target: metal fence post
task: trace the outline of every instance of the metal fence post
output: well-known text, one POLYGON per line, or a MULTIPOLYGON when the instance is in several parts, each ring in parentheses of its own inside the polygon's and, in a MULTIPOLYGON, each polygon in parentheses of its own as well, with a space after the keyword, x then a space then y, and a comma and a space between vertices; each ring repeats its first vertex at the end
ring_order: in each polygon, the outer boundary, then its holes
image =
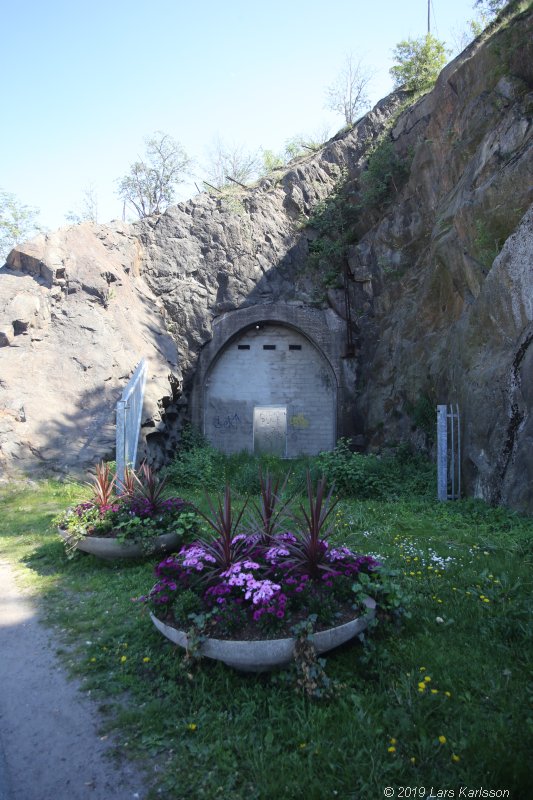
POLYGON ((448 497, 448 491, 447 458, 448 454, 447 431, 447 405, 437 405, 437 492, 439 501, 446 501, 448 497))
POLYGON ((437 405, 437 492, 438 500, 442 501, 459 499, 461 495, 461 453, 460 422, 459 405, 437 405))

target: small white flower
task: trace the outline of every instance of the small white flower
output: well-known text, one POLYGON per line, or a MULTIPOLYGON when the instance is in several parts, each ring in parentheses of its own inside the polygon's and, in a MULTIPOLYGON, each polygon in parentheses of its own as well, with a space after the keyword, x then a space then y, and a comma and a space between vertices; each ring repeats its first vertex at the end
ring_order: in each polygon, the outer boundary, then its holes
POLYGON ((440 624, 444 623, 444 619, 442 618, 443 617, 437 616, 435 622, 436 620, 436 623, 440 624))

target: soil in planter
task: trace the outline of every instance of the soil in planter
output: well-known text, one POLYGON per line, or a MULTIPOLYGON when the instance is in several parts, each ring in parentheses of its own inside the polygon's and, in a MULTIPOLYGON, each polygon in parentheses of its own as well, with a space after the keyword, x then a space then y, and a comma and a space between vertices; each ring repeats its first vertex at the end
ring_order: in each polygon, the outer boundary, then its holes
MULTIPOLYGON (((201 633, 207 636, 222 640, 254 641, 273 639, 291 638, 294 634, 292 630, 294 626, 307 621, 312 612, 303 608, 292 613, 289 620, 279 620, 280 625, 262 626, 252 620, 243 620, 232 629, 220 625, 214 620, 208 620, 201 633)), ((313 627, 314 633, 326 630, 342 625, 362 616, 366 613, 366 609, 355 608, 353 603, 339 604, 338 610, 326 621, 317 620, 313 627)), ((186 631, 192 626, 189 620, 185 622, 176 620, 173 612, 169 611, 165 616, 155 615, 164 623, 179 630, 186 631)))

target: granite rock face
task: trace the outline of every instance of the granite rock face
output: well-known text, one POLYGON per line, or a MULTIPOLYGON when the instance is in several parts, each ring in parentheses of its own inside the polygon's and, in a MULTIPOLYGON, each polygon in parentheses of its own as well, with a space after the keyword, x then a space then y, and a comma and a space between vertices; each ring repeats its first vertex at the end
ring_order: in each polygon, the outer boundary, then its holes
POLYGON ((439 403, 459 403, 463 422, 463 470, 467 493, 532 512, 533 272, 532 193, 533 31, 531 10, 517 17, 485 41, 477 41, 443 70, 433 91, 408 106, 406 93, 394 92, 352 128, 250 188, 213 195, 207 193, 131 225, 73 226, 15 248, 0 275, 0 451, 5 469, 14 462, 27 469, 37 462, 60 468, 85 467, 111 450, 112 406, 141 354, 149 356, 152 376, 143 429, 145 446, 154 463, 163 463, 175 446, 183 418, 194 416, 190 395, 200 356, 212 338, 214 321, 249 307, 286 307, 323 309, 336 320, 331 329, 346 339, 338 349, 346 355, 339 369, 351 391, 341 426, 364 448, 378 450, 392 441, 407 441, 431 450, 432 429, 422 411, 439 403), (364 176, 372 151, 385 142, 399 167, 376 202, 369 202, 364 176))
POLYGON ((148 383, 143 423, 153 429, 164 427, 165 408, 177 401, 177 388, 180 378, 174 341, 160 324, 162 310, 139 273, 139 245, 123 225, 105 226, 82 225, 63 229, 50 237, 41 236, 11 252, 7 266, 0 270, 0 328, 4 345, 0 350, 0 468, 5 475, 17 470, 32 471, 80 472, 105 456, 112 459, 115 439, 115 407, 130 374, 143 354, 148 360, 148 383))

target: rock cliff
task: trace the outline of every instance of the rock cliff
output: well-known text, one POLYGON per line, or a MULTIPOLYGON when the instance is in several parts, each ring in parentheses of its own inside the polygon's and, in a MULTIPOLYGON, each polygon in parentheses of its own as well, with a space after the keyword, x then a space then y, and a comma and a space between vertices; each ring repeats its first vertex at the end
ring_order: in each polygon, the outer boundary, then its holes
POLYGON ((351 376, 353 401, 344 429, 371 450, 406 440, 431 449, 430 419, 435 403, 458 402, 463 419, 463 467, 467 492, 532 512, 533 364, 533 218, 532 203, 533 14, 528 10, 498 29, 485 41, 477 41, 443 70, 433 91, 416 101, 400 91, 388 97, 351 129, 248 189, 202 195, 132 225, 72 226, 15 248, 0 275, 0 464, 28 469, 37 463, 62 469, 82 468, 112 450, 113 405, 140 355, 148 355, 152 379, 143 427, 151 457, 163 461, 174 448, 188 403, 199 355, 212 337, 214 319, 244 307, 284 303, 303 308, 329 308, 345 332, 345 375, 351 376))

